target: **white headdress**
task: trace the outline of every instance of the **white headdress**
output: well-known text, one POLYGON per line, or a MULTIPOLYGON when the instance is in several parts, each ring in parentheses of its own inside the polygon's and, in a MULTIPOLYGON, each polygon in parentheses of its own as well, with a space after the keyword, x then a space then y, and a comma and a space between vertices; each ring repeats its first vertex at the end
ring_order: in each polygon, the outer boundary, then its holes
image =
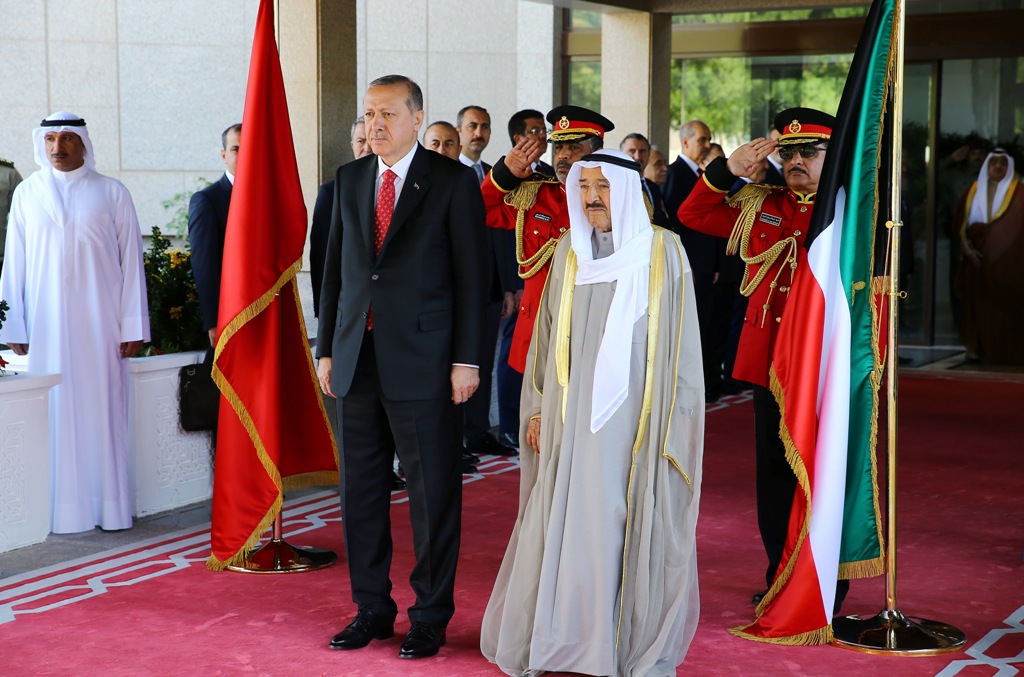
POLYGON ((640 182, 640 166, 626 154, 616 150, 602 149, 572 164, 566 181, 571 243, 578 262, 576 285, 582 285, 616 281, 616 289, 610 308, 597 358, 591 418, 591 432, 599 430, 619 408, 628 396, 630 356, 633 325, 647 312, 651 247, 653 233, 640 182), (589 222, 583 204, 579 182, 582 169, 600 167, 611 188, 609 201, 614 254, 595 261, 592 247, 593 227, 589 222))
POLYGON ((65 224, 65 217, 62 194, 57 185, 57 170, 53 168, 46 153, 45 134, 53 132, 70 132, 79 136, 85 148, 84 169, 95 170, 95 159, 85 120, 76 115, 68 112, 57 112, 44 119, 38 128, 33 131, 34 155, 50 193, 50 198, 44 206, 53 219, 62 226, 65 224))
POLYGON ((33 131, 34 154, 37 163, 43 170, 52 166, 46 154, 44 136, 50 132, 70 132, 79 136, 85 147, 84 167, 95 170, 95 159, 93 149, 85 121, 77 115, 67 112, 57 112, 44 119, 39 127, 33 131))
POLYGON ((971 204, 966 226, 976 223, 988 223, 1003 203, 1010 185, 1014 178, 1014 159, 1003 150, 998 148, 988 154, 981 168, 977 182, 977 187, 971 204), (997 185, 991 206, 988 200, 988 185, 989 181, 988 170, 990 159, 997 157, 1007 157, 1008 165, 1006 174, 997 185))

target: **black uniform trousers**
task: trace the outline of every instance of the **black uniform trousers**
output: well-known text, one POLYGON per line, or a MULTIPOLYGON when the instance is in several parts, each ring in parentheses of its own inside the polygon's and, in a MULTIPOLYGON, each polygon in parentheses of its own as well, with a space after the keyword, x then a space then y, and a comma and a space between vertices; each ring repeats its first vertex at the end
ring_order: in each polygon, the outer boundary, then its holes
POLYGON ((797 482, 796 477, 786 459, 785 447, 779 435, 781 413, 773 394, 763 386, 753 385, 753 400, 755 421, 757 517, 761 538, 769 561, 765 576, 767 586, 770 587, 782 558, 788 529, 789 519, 797 482))
POLYGON ((385 618, 395 619, 398 607, 391 596, 390 566, 393 555, 390 518, 393 453, 396 449, 407 480, 416 564, 409 578, 417 602, 408 610, 410 620, 445 627, 454 612, 454 584, 460 543, 462 488, 460 440, 462 410, 447 399, 393 401, 384 396, 380 384, 372 331, 365 332, 349 393, 337 401, 340 425, 341 493, 344 531, 353 598, 360 610, 369 610, 385 618))
MULTIPOLYGON (((796 476, 786 460, 785 447, 779 435, 781 413, 773 394, 765 387, 753 385, 753 398, 755 421, 757 511, 759 529, 768 560, 765 576, 766 588, 770 588, 779 567, 785 546, 791 510, 797 484, 796 476)), ((838 614, 849 588, 849 580, 837 580, 833 613, 838 614)))

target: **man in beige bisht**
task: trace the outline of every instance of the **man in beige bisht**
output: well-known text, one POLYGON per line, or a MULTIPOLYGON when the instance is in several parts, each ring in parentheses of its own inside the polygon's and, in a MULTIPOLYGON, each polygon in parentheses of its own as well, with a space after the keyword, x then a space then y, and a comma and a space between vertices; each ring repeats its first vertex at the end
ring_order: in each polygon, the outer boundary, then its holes
POLYGON ((572 228, 557 246, 538 316, 526 368, 522 399, 523 439, 536 453, 523 452, 519 515, 483 620, 481 644, 483 654, 509 675, 535 675, 546 671, 629 676, 674 675, 694 634, 699 612, 695 534, 700 490, 704 419, 702 362, 690 267, 678 238, 668 230, 651 226, 640 185, 639 166, 623 152, 605 149, 574 163, 565 184, 572 228))

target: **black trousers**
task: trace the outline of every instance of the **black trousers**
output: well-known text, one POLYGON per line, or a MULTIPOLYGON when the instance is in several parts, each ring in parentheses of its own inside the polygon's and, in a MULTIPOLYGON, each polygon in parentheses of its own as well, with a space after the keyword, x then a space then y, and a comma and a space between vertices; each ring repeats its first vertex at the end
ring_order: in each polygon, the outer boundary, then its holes
POLYGON ((472 447, 485 438, 490 428, 490 417, 492 382, 492 374, 495 358, 502 303, 498 301, 488 303, 481 333, 481 354, 479 364, 479 373, 480 383, 478 388, 465 404, 464 419, 464 435, 468 446, 472 447))
POLYGON ((753 399, 755 419, 757 513, 759 530, 768 560, 765 577, 767 586, 771 585, 781 560, 788 530, 789 519, 797 482, 796 478, 785 457, 785 447, 778 433, 781 415, 777 402, 771 392, 765 387, 753 385, 753 399))
POLYGON ((410 621, 446 626, 454 612, 454 584, 460 544, 462 488, 460 440, 462 411, 448 399, 398 401, 387 398, 381 391, 372 333, 368 331, 364 338, 349 393, 338 401, 342 516, 353 599, 361 610, 369 610, 392 620, 397 614, 397 607, 391 595, 390 567, 393 554, 390 516, 393 451, 397 450, 407 481, 416 562, 409 579, 417 601, 408 611, 410 621))

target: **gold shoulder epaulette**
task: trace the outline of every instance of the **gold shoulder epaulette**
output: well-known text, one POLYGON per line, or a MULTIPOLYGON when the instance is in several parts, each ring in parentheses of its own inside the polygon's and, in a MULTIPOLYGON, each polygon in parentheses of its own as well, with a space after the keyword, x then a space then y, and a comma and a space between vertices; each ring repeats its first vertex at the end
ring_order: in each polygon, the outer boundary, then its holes
POLYGON ((15 166, 14 165, 13 161, 8 160, 2 157, 0 157, 0 165, 8 166, 13 168, 15 166))
POLYGON ((760 183, 749 183, 726 200, 727 204, 734 206, 742 206, 749 200, 756 200, 762 203, 766 196, 774 192, 784 190, 784 187, 760 183))

